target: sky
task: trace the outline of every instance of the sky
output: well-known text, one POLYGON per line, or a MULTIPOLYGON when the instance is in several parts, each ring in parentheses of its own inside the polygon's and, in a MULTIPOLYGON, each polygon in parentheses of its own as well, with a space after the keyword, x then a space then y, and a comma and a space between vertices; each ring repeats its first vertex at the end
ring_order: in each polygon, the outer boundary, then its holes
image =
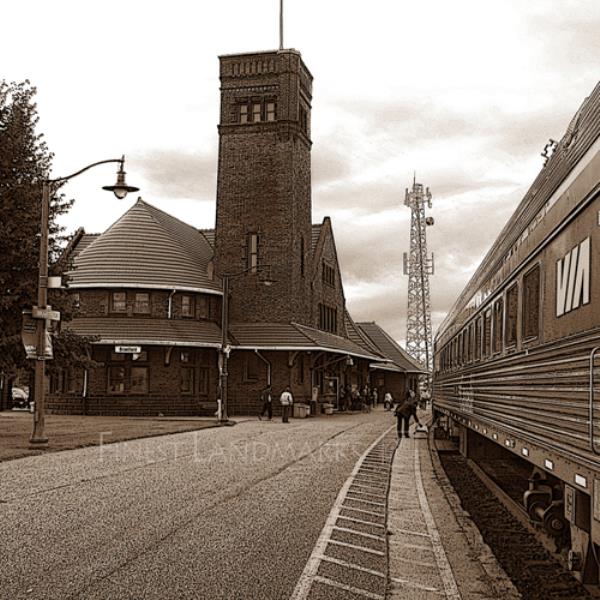
MULTIPOLYGON (((314 77, 312 119, 312 181, 313 223, 331 216, 348 307, 355 321, 376 321, 402 343, 406 335, 407 277, 402 274, 402 253, 408 251, 410 211, 403 205, 405 190, 414 177, 431 190, 435 225, 427 229, 428 249, 435 254, 435 275, 430 279, 433 327, 437 328, 544 163, 540 153, 550 137, 558 140, 600 76, 600 6, 599 0, 424 0, 285 0, 284 46, 298 49, 314 77)), ((278 48, 279 42, 279 0, 108 1, 30 0, 3 5, 0 78, 18 81, 29 79, 38 89, 39 128, 55 156, 52 177, 65 176, 92 162, 125 155, 129 182, 142 190, 120 202, 100 188, 114 182, 114 165, 99 167, 70 182, 62 189, 77 202, 61 222, 70 233, 82 225, 88 233, 104 231, 141 196, 148 202, 199 228, 214 227, 219 115, 218 55, 278 48)))

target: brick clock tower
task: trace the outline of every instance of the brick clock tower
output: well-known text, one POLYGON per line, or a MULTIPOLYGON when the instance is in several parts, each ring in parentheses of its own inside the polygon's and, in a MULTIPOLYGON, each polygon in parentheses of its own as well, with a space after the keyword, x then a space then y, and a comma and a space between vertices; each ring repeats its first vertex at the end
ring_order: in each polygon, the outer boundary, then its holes
POLYGON ((231 280, 230 321, 259 322, 289 322, 310 323, 312 265, 311 244, 311 206, 310 117, 312 93, 312 77, 296 50, 283 50, 220 56, 221 103, 220 109, 215 256, 217 274, 236 274, 248 268, 248 273, 231 280), (265 267, 270 267, 270 278, 276 282, 268 288, 259 281, 266 273, 265 267))

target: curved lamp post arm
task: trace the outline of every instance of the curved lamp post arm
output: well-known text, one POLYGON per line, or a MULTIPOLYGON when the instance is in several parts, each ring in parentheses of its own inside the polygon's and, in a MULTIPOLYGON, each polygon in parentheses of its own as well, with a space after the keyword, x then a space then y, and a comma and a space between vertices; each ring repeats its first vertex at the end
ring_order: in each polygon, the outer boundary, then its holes
POLYGON ((67 181, 77 176, 94 167, 98 166, 102 164, 115 163, 120 163, 120 170, 123 170, 124 166, 124 161, 125 157, 123 156, 119 159, 109 159, 93 163, 68 176, 56 178, 57 179, 46 179, 50 183, 59 183, 67 181))

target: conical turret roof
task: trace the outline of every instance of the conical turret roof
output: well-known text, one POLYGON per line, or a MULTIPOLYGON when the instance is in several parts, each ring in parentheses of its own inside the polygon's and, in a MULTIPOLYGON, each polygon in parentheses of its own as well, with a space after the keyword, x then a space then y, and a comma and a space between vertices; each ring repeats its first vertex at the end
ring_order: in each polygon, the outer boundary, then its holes
POLYGON ((122 217, 75 256, 69 284, 70 288, 125 287, 173 289, 213 293, 220 293, 221 282, 212 278, 210 264, 212 260, 213 251, 206 239, 198 230, 149 204, 140 198, 122 217))

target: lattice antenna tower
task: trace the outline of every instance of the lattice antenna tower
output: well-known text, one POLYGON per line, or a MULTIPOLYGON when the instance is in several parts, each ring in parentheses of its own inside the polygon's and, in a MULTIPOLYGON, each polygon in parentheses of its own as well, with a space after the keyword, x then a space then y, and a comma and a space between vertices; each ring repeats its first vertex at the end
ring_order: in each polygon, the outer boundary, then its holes
POLYGON ((432 207, 430 188, 424 188, 422 184, 416 183, 416 174, 413 180, 412 190, 406 189, 404 204, 411 209, 410 242, 410 252, 403 255, 403 273, 409 277, 408 288, 407 333, 407 352, 424 366, 430 374, 432 370, 432 338, 429 275, 434 275, 434 255, 428 256, 426 240, 426 227, 434 224, 434 218, 425 216, 426 203, 428 208, 432 207))

